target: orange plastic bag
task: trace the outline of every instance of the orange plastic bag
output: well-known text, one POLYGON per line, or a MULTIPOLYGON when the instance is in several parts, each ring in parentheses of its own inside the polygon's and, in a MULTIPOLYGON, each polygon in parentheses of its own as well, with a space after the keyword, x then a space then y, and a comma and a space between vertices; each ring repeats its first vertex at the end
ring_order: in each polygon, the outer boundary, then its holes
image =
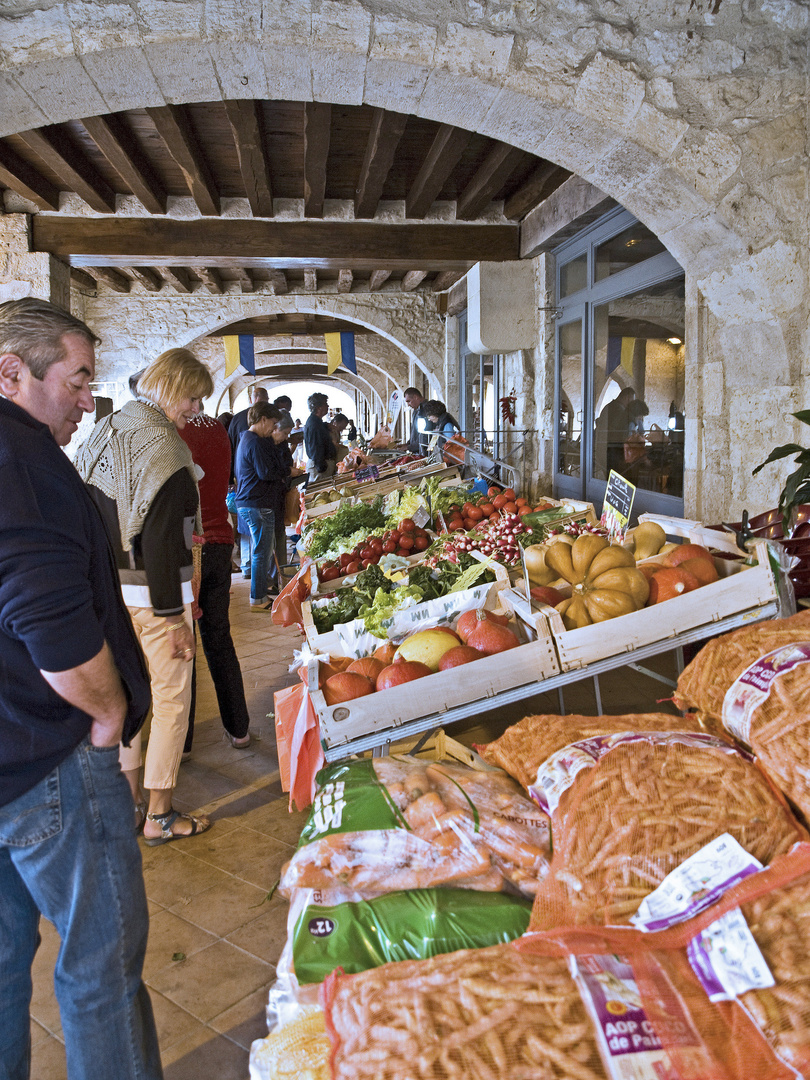
POLYGON ((465 464, 466 458, 466 449, 470 444, 463 436, 457 434, 447 439, 442 449, 442 459, 444 463, 448 465, 465 464))
POLYGON ((282 790, 286 792, 290 791, 290 757, 292 736, 297 715, 300 707, 302 688, 298 683, 274 693, 274 717, 277 752, 282 790))
POLYGON ((319 725, 310 696, 302 682, 274 693, 276 737, 282 790, 290 792, 290 809, 303 810, 312 803, 316 789, 315 777, 324 764, 319 725))
POLYGON ((302 603, 309 597, 311 590, 311 575, 312 559, 306 558, 301 562, 301 567, 295 576, 275 599, 272 606, 271 617, 273 623, 282 626, 289 626, 299 624, 303 622, 302 603))

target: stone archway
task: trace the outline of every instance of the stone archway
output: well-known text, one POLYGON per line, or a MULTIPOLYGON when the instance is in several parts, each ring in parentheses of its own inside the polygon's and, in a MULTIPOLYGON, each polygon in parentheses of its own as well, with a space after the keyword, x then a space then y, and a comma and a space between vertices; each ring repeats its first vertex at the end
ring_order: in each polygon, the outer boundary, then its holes
POLYGON ((693 512, 699 516, 739 509, 746 499, 772 501, 773 474, 751 481, 749 457, 791 437, 789 411, 809 404, 805 343, 808 298, 807 135, 808 63, 806 45, 810 14, 801 0, 748 7, 697 0, 676 10, 640 12, 634 0, 617 0, 607 18, 595 7, 548 2, 541 6, 519 0, 509 6, 483 5, 462 15, 451 6, 350 0, 294 0, 290 3, 202 4, 171 5, 170 20, 160 4, 128 7, 110 3, 29 8, 7 22, 0 134, 120 109, 247 96, 375 105, 469 128, 541 155, 572 170, 621 202, 658 235, 686 270, 692 305, 692 367, 697 375, 690 466, 696 485, 693 512))

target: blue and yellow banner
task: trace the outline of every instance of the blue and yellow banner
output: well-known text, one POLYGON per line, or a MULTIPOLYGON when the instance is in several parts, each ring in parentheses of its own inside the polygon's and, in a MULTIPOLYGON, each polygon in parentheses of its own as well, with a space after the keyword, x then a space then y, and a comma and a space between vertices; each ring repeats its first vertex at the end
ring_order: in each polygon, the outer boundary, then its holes
POLYGON ((354 332, 342 332, 328 333, 324 334, 327 356, 327 362, 328 374, 332 374, 342 363, 351 373, 356 375, 355 340, 354 332))
POLYGON ((253 335, 229 335, 223 337, 226 360, 226 377, 230 376, 241 365, 250 375, 255 375, 255 363, 254 340, 253 335))

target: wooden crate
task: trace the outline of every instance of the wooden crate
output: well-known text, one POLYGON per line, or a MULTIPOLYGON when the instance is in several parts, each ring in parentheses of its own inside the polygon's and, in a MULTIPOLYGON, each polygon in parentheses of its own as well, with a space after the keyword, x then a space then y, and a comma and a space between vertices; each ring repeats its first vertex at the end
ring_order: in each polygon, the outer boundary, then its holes
MULTIPOLYGON (((513 602, 513 608, 541 638, 553 640, 562 672, 582 668, 592 663, 635 650, 651 643, 672 640, 672 648, 676 648, 678 635, 705 626, 709 637, 712 624, 727 617, 750 611, 752 620, 761 617, 757 611, 765 605, 780 601, 779 582, 770 562, 766 542, 755 541, 752 554, 757 563, 751 567, 740 561, 714 558, 720 579, 695 591, 611 620, 574 630, 566 630, 561 616, 554 608, 533 602, 527 614, 527 601, 521 589, 505 593, 505 603, 513 602)), ((718 551, 748 558, 748 554, 738 550, 733 536, 705 529, 698 523, 655 516, 655 520, 664 527, 669 536, 680 536, 718 551)))
MULTIPOLYGON (((423 742, 423 736, 415 737, 399 742, 389 744, 385 751, 387 756, 403 759, 437 762, 450 761, 465 765, 477 771, 488 772, 501 772, 501 769, 486 762, 473 750, 447 735, 444 728, 435 731, 423 742), (421 743, 419 750, 414 753, 414 748, 421 743)), ((365 757, 372 752, 368 751, 359 756, 365 757)))
MULTIPOLYGON (((302 605, 303 628, 308 642, 313 651, 322 653, 345 654, 339 630, 335 629, 324 634, 318 634, 312 618, 312 600, 306 600, 302 605)), ((509 586, 508 570, 501 564, 495 563, 492 568, 497 580, 488 586, 488 590, 484 606, 494 610, 497 605, 499 592, 509 586)), ((431 605, 439 605, 447 597, 442 597, 437 600, 425 602, 407 610, 409 614, 414 630, 420 629, 420 623, 431 610, 431 605)), ((456 594, 460 605, 466 600, 472 601, 473 594, 483 586, 477 586, 472 589, 456 594)), ((365 630, 361 619, 347 625, 357 632, 365 630)))
POLYGON ((453 707, 479 701, 484 712, 487 699, 504 690, 539 683, 560 671, 551 638, 532 642, 445 672, 438 672, 407 684, 334 706, 327 705, 321 691, 317 689, 317 658, 310 662, 309 671, 312 701, 320 724, 321 738, 325 748, 340 746, 365 735, 379 734, 381 742, 391 741, 398 727, 407 722, 435 715, 439 724, 443 712, 453 707))

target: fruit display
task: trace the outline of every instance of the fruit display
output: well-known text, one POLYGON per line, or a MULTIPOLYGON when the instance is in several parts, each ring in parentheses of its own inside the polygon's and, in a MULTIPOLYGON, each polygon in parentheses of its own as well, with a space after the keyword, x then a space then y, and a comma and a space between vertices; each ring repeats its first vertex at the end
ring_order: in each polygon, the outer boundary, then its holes
POLYGON ((559 541, 548 548, 545 559, 547 567, 572 586, 572 596, 557 606, 567 629, 575 629, 637 610, 645 604, 649 595, 649 585, 643 573, 636 569, 634 556, 624 547, 610 544, 606 538, 593 535, 582 535, 571 545, 559 541))

